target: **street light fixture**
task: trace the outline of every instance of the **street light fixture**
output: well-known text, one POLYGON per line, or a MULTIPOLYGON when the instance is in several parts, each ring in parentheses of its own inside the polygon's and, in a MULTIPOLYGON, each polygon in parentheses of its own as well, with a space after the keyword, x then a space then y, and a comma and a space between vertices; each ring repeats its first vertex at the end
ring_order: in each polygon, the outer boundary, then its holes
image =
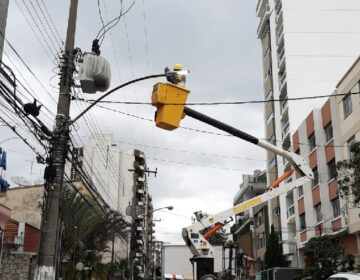
POLYGON ((170 206, 165 207, 161 207, 153 210, 151 211, 148 212, 151 213, 152 213, 156 211, 164 209, 168 209, 170 211, 174 209, 174 207, 170 205, 170 206))

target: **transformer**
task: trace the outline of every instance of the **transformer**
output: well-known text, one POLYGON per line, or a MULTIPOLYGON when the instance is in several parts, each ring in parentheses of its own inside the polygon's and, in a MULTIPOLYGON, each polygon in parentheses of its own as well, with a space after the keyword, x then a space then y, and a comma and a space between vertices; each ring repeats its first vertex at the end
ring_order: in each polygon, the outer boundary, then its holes
POLYGON ((111 79, 111 70, 109 62, 103 57, 97 55, 93 53, 84 53, 82 58, 82 62, 78 64, 80 65, 79 74, 79 78, 82 90, 85 93, 93 94, 99 91, 104 92, 109 88, 111 79))

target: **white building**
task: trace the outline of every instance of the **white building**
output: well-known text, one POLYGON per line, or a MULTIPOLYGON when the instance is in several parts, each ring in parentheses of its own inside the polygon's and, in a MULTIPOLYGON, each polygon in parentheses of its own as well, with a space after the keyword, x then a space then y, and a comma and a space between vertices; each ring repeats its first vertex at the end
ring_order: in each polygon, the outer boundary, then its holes
MULTIPOLYGON (((126 210, 128 206, 133 205, 137 194, 135 188, 134 163, 136 160, 136 153, 134 149, 128 148, 123 148, 117 145, 114 141, 112 134, 104 134, 102 135, 93 135, 88 143, 84 147, 78 148, 74 151, 77 156, 76 162, 80 166, 91 181, 92 185, 100 196, 111 209, 117 211, 123 216, 124 220, 130 224, 133 224, 133 216, 127 215, 126 210)), ((129 233, 128 240, 117 238, 115 242, 115 257, 123 259, 128 257, 130 253, 130 248, 131 232, 129 226, 129 233)), ((75 180, 78 175, 76 168, 72 168, 71 173, 71 178, 75 180)), ((109 256, 105 256, 106 259, 110 258, 110 253, 109 256)))
MULTIPOLYGON (((264 100, 282 99, 282 102, 269 102, 265 104, 264 116, 266 129, 265 136, 268 141, 281 147, 286 150, 291 150, 291 143, 290 132, 294 132, 301 122, 315 106, 320 107, 324 103, 324 99, 315 99, 305 102, 289 101, 285 99, 290 98, 331 94, 334 90, 337 83, 359 54, 360 38, 360 16, 360 2, 356 0, 341 1, 337 0, 303 0, 299 1, 289 0, 258 0, 256 11, 259 22, 257 34, 262 44, 264 88, 264 100)), ((267 158, 268 164, 267 168, 268 184, 272 183, 290 167, 287 161, 280 157, 268 151, 267 158)), ((287 209, 286 205, 287 197, 284 195, 270 202, 269 221, 273 220, 271 214, 275 208, 287 209)), ((284 234, 284 250, 287 254, 290 249, 289 241, 290 235, 284 234)), ((284 232, 289 232, 287 220, 285 224, 269 223, 282 228, 284 232)), ((286 211, 282 211, 282 222, 288 219, 286 211)))

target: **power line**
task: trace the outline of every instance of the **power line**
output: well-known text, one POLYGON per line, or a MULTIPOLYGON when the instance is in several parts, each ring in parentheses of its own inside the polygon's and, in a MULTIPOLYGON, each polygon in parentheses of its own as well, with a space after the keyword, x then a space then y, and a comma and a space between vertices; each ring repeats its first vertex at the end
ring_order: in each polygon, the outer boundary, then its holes
POLYGON ((126 15, 131 9, 135 3, 135 0, 134 0, 130 6, 126 11, 122 12, 123 4, 122 6, 122 2, 124 1, 120 0, 120 15, 117 17, 116 17, 110 21, 101 28, 96 36, 97 39, 101 40, 100 45, 101 45, 104 39, 106 33, 118 24, 121 18, 122 17, 126 15), (112 25, 109 27, 107 26, 112 25))
MULTIPOLYGON (((124 115, 138 119, 146 121, 153 123, 154 121, 155 120, 136 115, 127 113, 122 111, 97 104, 96 106, 100 108, 124 115)), ((228 134, 221 133, 204 130, 188 127, 183 126, 179 126, 179 128, 192 131, 208 134, 213 135, 231 137, 235 137, 235 136, 228 134)), ((313 146, 320 147, 327 147, 342 148, 346 146, 346 144, 342 145, 326 145, 326 143, 322 144, 316 144, 313 146)), ((297 144, 306 146, 310 146, 312 144, 307 143, 299 142, 288 141, 292 144, 297 144)), ((274 141, 282 143, 285 141, 281 140, 276 140, 274 141)), ((268 141, 268 139, 263 138, 259 138, 259 139, 268 141)), ((87 102, 92 102, 90 101, 84 101, 87 102)))
MULTIPOLYGON (((352 92, 348 93, 340 93, 334 94, 322 95, 303 97, 299 97, 279 99, 260 100, 240 101, 236 101, 214 102, 200 102, 178 103, 166 103, 163 105, 172 105, 185 106, 183 105, 192 106, 199 106, 222 105, 236 105, 253 104, 257 104, 273 102, 294 101, 304 100, 308 100, 324 98, 331 98, 339 96, 356 95, 360 94, 360 92, 352 92)), ((153 106, 154 105, 150 102, 124 101, 109 101, 103 100, 98 103, 118 104, 137 105, 149 105, 153 106)), ((97 101, 92 99, 83 99, 79 98, 76 100, 87 102, 92 102, 97 101)))

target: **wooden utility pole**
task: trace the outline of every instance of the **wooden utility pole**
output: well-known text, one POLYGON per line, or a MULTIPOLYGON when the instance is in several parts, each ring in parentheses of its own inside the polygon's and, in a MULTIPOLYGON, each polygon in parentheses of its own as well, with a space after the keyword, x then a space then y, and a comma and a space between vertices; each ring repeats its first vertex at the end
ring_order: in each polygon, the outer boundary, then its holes
POLYGON ((60 261, 60 249, 62 225, 59 219, 61 207, 60 202, 63 187, 65 163, 68 151, 69 127, 70 96, 74 64, 73 65, 74 56, 73 52, 76 26, 78 0, 71 0, 68 22, 67 34, 65 46, 65 52, 62 59, 60 86, 55 128, 52 136, 50 154, 44 176, 46 180, 44 194, 44 201, 40 240, 35 278, 37 280, 53 280, 59 278, 58 272, 60 261))
POLYGON ((4 44, 5 35, 6 23, 8 11, 9 0, 0 0, 0 40, 0 61, 2 61, 3 48, 4 44))

